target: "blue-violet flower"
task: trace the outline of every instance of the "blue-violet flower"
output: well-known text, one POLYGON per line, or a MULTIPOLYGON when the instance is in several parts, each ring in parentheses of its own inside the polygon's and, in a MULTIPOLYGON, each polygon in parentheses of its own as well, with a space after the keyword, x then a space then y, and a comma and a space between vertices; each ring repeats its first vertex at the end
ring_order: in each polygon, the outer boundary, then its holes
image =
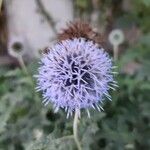
POLYGON ((38 83, 37 90, 41 90, 44 98, 43 102, 46 106, 50 101, 53 105, 56 112, 61 108, 65 109, 67 112, 67 116, 71 115, 76 110, 86 109, 89 115, 88 109, 91 108, 102 110, 101 104, 106 96, 111 101, 111 97, 109 94, 109 89, 113 89, 116 85, 116 81, 114 81, 113 74, 113 68, 112 61, 107 53, 102 47, 91 40, 88 40, 84 38, 75 38, 71 39, 64 40, 56 44, 52 47, 47 49, 50 50, 45 54, 43 54, 40 65, 39 70, 39 74, 37 75, 37 79, 38 83))

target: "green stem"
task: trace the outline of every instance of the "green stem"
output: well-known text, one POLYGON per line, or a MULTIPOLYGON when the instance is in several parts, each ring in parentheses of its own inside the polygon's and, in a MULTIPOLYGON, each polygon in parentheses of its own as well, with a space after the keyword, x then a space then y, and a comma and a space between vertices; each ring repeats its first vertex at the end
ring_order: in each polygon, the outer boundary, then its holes
POLYGON ((21 68, 26 76, 30 79, 33 90, 33 97, 37 100, 39 100, 39 96, 38 95, 35 91, 35 85, 32 77, 28 71, 27 67, 26 66, 22 57, 21 55, 19 58, 18 56, 19 65, 20 63, 21 68))
POLYGON ((73 133, 75 142, 77 146, 78 150, 82 150, 78 137, 78 122, 79 110, 76 110, 75 113, 73 125, 73 133))
POLYGON ((118 59, 118 53, 119 49, 118 51, 118 45, 114 45, 113 50, 114 55, 113 53, 114 57, 114 61, 117 61, 118 59))
POLYGON ((26 75, 29 75, 28 71, 25 64, 23 59, 21 55, 19 58, 18 56, 18 60, 21 67, 23 71, 26 75))
POLYGON ((0 13, 1 13, 2 1, 3 0, 0 0, 0 13))

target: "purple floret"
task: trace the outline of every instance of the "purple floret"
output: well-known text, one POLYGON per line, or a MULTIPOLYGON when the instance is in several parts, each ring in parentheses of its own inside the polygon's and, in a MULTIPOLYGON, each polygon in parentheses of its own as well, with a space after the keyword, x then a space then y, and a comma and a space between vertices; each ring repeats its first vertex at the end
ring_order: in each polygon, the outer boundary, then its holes
POLYGON ((111 101, 111 97, 108 92, 110 88, 112 89, 117 85, 113 78, 113 73, 112 68, 113 70, 112 62, 108 55, 105 51, 92 41, 88 41, 83 38, 76 38, 74 39, 69 39, 61 42, 50 48, 48 53, 44 55, 41 61, 39 69, 39 73, 37 76, 37 80, 38 84, 37 89, 42 91, 44 100, 43 101, 46 105, 50 102, 54 104, 55 111, 57 111, 61 108, 65 109, 68 115, 75 111, 77 109, 79 110, 83 108, 87 109, 93 107, 91 108, 96 108, 100 111, 102 109, 101 104, 104 98, 106 97, 111 101))

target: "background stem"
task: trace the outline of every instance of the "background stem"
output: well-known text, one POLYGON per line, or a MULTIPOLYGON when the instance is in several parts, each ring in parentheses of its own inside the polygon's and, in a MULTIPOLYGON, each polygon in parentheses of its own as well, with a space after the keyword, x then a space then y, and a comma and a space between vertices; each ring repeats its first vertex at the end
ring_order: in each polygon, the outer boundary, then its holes
POLYGON ((2 1, 3 0, 0 0, 0 13, 1 13, 2 1))
POLYGON ((113 51, 114 55, 113 53, 114 59, 114 61, 117 61, 118 59, 118 45, 114 45, 113 47, 113 51))
POLYGON ((23 71, 26 75, 29 75, 28 71, 25 64, 23 59, 21 55, 19 58, 18 56, 18 60, 21 67, 23 71))
POLYGON ((73 125, 73 133, 75 142, 77 146, 78 150, 82 150, 78 137, 78 119, 79 113, 77 109, 75 112, 75 113, 73 125))

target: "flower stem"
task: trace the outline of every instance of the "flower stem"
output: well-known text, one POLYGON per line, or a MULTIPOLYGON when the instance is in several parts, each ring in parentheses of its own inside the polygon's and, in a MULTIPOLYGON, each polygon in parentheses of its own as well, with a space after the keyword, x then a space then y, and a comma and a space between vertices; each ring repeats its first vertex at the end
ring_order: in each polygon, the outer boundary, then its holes
POLYGON ((0 14, 1 12, 2 2, 4 1, 0 0, 0 14))
POLYGON ((118 45, 114 45, 113 50, 114 55, 113 53, 114 56, 114 61, 117 61, 118 59, 118 45))
POLYGON ((19 58, 18 56, 18 60, 21 67, 23 71, 26 75, 29 75, 28 71, 25 64, 23 59, 21 55, 19 58))
POLYGON ((35 85, 32 77, 28 71, 27 67, 26 66, 22 56, 18 56, 20 57, 17 57, 19 64, 21 68, 24 73, 29 79, 31 83, 33 90, 34 91, 33 94, 35 98, 35 99, 39 99, 37 94, 35 92, 35 85))
POLYGON ((73 125, 73 133, 75 142, 77 146, 78 150, 82 150, 78 137, 78 121, 79 111, 77 110, 75 110, 75 113, 73 125))

